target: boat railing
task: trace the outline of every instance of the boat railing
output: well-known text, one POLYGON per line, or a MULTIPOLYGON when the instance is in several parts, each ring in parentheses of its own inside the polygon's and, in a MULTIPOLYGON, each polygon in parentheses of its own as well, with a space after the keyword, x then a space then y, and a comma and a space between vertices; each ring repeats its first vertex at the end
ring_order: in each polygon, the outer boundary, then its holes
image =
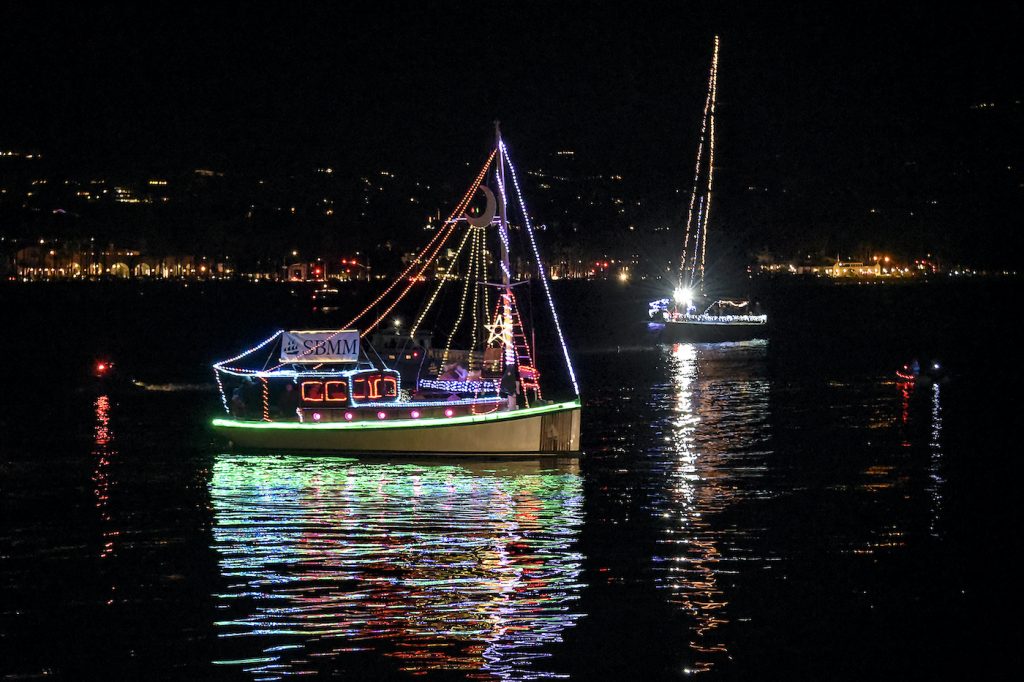
POLYGON ((418 388, 435 391, 440 391, 457 394, 470 393, 478 394, 483 393, 497 393, 500 386, 500 380, 481 379, 467 380, 421 379, 418 382, 418 388))
POLYGON ((667 313, 668 320, 681 322, 716 323, 720 324, 729 323, 764 324, 767 322, 767 315, 717 315, 704 313, 700 314, 677 313, 675 314, 667 313))

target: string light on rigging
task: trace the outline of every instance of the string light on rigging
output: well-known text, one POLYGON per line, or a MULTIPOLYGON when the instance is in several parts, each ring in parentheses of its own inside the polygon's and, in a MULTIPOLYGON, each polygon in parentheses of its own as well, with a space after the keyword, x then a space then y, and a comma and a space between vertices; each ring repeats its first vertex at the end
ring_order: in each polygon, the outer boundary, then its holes
MULTIPOLYGON (((457 205, 455 209, 444 222, 442 227, 421 251, 405 270, 375 299, 345 325, 345 328, 353 327, 355 323, 381 302, 408 274, 422 259, 424 255, 429 252, 435 241, 440 239, 445 242, 457 223, 457 216, 462 214, 488 171, 497 151, 492 150, 483 167, 469 189, 457 205)), ((404 295, 405 291, 399 298, 399 301, 404 295)))
MULTIPOLYGON (((414 336, 419 329, 426 315, 433 305, 445 283, 451 278, 447 272, 440 280, 438 284, 425 307, 424 307, 410 331, 410 335, 414 336)), ((457 262, 472 233, 468 229, 451 259, 452 264, 457 262)))
POLYGON ((556 331, 573 388, 576 395, 580 395, 579 387, 553 299, 543 263, 541 259, 534 235, 528 211, 524 201, 515 168, 510 159, 505 145, 503 141, 498 144, 502 155, 498 162, 505 161, 511 173, 513 183, 524 218, 525 230, 528 235, 537 266, 540 280, 551 310, 556 331))

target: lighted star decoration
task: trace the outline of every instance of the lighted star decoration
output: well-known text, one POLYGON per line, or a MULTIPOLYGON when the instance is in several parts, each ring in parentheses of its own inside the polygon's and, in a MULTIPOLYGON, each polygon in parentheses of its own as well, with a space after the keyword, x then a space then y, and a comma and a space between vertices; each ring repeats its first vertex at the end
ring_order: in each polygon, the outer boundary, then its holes
POLYGON ((504 315, 498 315, 494 323, 484 325, 485 330, 489 333, 487 345, 497 342, 501 343, 506 348, 511 347, 512 341, 512 325, 505 325, 504 315))

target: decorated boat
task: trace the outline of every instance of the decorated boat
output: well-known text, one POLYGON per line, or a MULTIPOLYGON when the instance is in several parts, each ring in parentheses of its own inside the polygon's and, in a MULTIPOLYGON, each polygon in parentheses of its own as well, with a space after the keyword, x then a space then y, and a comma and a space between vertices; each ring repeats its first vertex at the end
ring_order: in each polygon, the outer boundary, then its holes
POLYGON ((446 221, 398 277, 346 324, 337 329, 280 330, 249 350, 213 366, 225 414, 213 420, 214 430, 240 448, 374 454, 501 455, 573 454, 579 452, 581 407, 577 381, 516 171, 496 124, 496 141, 481 169, 446 221), (535 345, 534 321, 551 324, 559 348, 550 354, 553 371, 564 372, 564 396, 553 401, 543 390, 535 345), (406 330, 394 320, 393 311, 406 308, 414 297, 422 298, 412 323, 406 330), (454 298, 459 304, 449 311, 438 302, 454 298), (455 289, 454 296, 445 297, 445 289, 455 289))
POLYGON ((691 196, 688 207, 683 246, 676 285, 671 295, 649 303, 649 319, 663 325, 666 336, 675 341, 710 342, 749 340, 767 337, 768 317, 747 299, 707 297, 705 270, 708 229, 712 206, 714 171, 715 133, 719 40, 716 35, 709 75, 691 196))

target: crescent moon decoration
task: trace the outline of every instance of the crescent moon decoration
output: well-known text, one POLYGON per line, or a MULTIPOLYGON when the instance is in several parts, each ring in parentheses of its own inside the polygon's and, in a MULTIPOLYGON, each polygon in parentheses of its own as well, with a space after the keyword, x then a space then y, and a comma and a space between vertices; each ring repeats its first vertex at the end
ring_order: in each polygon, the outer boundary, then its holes
POLYGON ((486 208, 480 215, 475 217, 471 216, 467 213, 464 214, 465 218, 470 225, 476 227, 486 227, 491 223, 496 213, 496 201, 495 196, 491 190, 486 186, 482 184, 478 188, 485 194, 486 200, 486 208))

